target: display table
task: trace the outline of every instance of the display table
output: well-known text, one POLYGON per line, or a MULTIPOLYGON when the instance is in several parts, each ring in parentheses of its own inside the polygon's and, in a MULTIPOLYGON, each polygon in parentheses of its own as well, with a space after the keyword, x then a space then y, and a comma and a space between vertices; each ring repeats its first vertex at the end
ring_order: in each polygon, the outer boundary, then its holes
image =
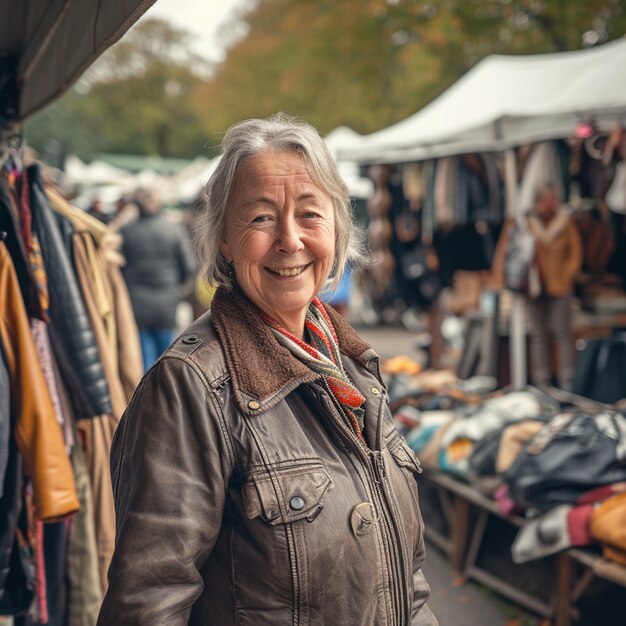
POLYGON ((626 588, 626 568, 606 560, 594 549, 570 549, 549 557, 518 565, 510 561, 510 548, 512 540, 518 529, 526 523, 525 518, 513 515, 503 515, 492 500, 473 487, 443 473, 425 469, 420 479, 422 494, 426 488, 436 497, 444 526, 432 524, 426 515, 426 539, 448 554, 452 567, 457 574, 480 583, 539 615, 552 619, 557 626, 569 626, 578 616, 576 605, 596 576, 626 588), (495 570, 493 557, 490 563, 479 558, 483 550, 491 542, 498 546, 497 555, 502 562, 508 577, 495 570), (543 587, 544 597, 529 583, 541 581, 541 571, 552 584, 543 587))

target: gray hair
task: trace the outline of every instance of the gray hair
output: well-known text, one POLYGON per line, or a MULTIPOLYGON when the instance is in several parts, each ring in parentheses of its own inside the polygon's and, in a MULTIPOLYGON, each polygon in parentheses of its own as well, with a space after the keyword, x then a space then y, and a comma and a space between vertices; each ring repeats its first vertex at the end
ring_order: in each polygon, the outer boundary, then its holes
POLYGON ((240 122, 230 127, 224 136, 221 146, 223 152, 219 163, 206 185, 203 211, 196 224, 195 233, 197 253, 202 265, 201 272, 210 283, 224 286, 228 288, 232 287, 232 277, 228 263, 220 251, 220 245, 225 233, 228 201, 231 195, 237 169, 244 160, 263 151, 292 150, 301 156, 311 176, 332 198, 335 217, 335 256, 330 284, 333 288, 337 286, 347 263, 358 265, 363 259, 363 236, 353 223, 352 207, 347 186, 340 176, 334 161, 324 141, 315 128, 301 120, 280 113, 265 119, 253 119, 240 122))

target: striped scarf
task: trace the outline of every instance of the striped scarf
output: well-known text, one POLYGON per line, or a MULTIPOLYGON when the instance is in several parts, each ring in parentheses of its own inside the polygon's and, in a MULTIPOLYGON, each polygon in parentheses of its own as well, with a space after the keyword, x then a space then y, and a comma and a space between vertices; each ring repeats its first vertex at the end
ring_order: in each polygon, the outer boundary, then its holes
POLYGON ((261 318, 271 329, 280 344, 287 348, 294 356, 313 371, 323 376, 331 392, 343 410, 348 421, 348 425, 362 442, 366 443, 363 436, 364 422, 364 409, 362 408, 365 398, 351 382, 342 366, 336 332, 322 303, 316 296, 309 306, 305 319, 305 329, 308 343, 289 332, 275 320, 263 312, 259 311, 261 318))

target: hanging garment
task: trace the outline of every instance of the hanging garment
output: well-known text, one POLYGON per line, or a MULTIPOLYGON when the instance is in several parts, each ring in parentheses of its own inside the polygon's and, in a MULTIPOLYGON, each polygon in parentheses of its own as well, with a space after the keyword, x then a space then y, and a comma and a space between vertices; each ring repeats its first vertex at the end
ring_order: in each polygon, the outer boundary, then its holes
POLYGON ((26 471, 32 481, 37 515, 42 520, 62 517, 77 510, 78 505, 72 469, 66 452, 62 434, 56 418, 43 374, 37 356, 14 268, 6 247, 0 241, 0 335, 11 379, 11 410, 15 425, 15 440, 23 457, 26 471))
MULTIPOLYGON (((47 186, 46 190, 51 206, 58 216, 63 216, 71 222, 78 238, 82 239, 87 248, 85 252, 88 262, 85 266, 84 278, 92 274, 98 282, 94 283, 95 297, 106 325, 109 346, 124 392, 125 402, 128 403, 143 373, 143 364, 138 331, 127 287, 120 269, 124 262, 124 258, 118 251, 121 241, 120 236, 111 231, 95 218, 72 206, 54 189, 47 186)), ((81 284, 81 289, 87 289, 84 280, 81 284)), ((71 250, 74 254, 74 242, 71 250)))
POLYGON ((72 266, 64 246, 62 237, 56 220, 48 204, 38 167, 34 165, 28 168, 29 174, 34 231, 39 239, 48 274, 49 283, 50 307, 49 313, 55 333, 62 341, 68 359, 76 372, 91 406, 92 411, 90 415, 81 415, 76 417, 90 417, 111 412, 111 404, 109 392, 96 343, 72 266))
POLYGON ((53 356, 47 332, 47 327, 45 323, 39 320, 31 320, 31 329, 38 356, 50 395, 55 412, 55 415, 63 434, 67 452, 69 454, 74 443, 71 429, 67 427, 68 418, 64 413, 61 403, 57 380, 55 376, 53 364, 53 356))
POLYGON ((564 202, 564 188, 562 176, 560 159, 555 144, 551 142, 544 142, 536 145, 528 158, 522 180, 520 184, 518 199, 518 208, 525 213, 533 210, 535 202, 535 193, 544 186, 550 185, 555 187, 559 198, 564 202))
POLYGON ((502 189, 502 181, 496 164, 494 158, 488 155, 480 155, 485 168, 487 183, 488 213, 488 221, 492 224, 498 224, 502 222, 504 218, 504 208, 503 203, 504 201, 502 189))
POLYGON ((456 174, 458 166, 458 159, 455 157, 446 157, 438 160, 436 169, 434 187, 435 216, 437 225, 441 226, 453 224, 455 219, 454 206, 456 179, 456 174))
POLYGON ((413 207, 417 208, 421 205, 424 195, 424 179, 422 175, 422 168, 420 163, 407 163, 402 166, 402 187, 405 197, 413 207))
POLYGON ((614 178, 610 188, 606 193, 606 203, 611 210, 617 213, 626 214, 626 161, 621 161, 616 167, 615 177, 614 178))
POLYGON ((138 332, 125 283, 118 267, 123 258, 115 251, 120 237, 108 231, 100 222, 71 206, 50 188, 47 193, 58 220, 69 222, 72 226, 71 247, 77 279, 100 355, 104 373, 110 391, 112 412, 86 420, 78 420, 78 427, 85 440, 85 462, 91 482, 93 516, 98 557, 99 577, 102 591, 106 591, 106 575, 114 546, 115 532, 115 518, 109 459, 111 439, 118 423, 143 372, 138 332))
POLYGON ((31 604, 34 596, 35 584, 33 573, 34 567, 34 555, 23 539, 22 492, 22 459, 16 446, 12 445, 9 449, 9 456, 3 484, 3 494, 0 501, 0 614, 11 615, 25 612, 31 604))
POLYGON ((4 481, 9 455, 9 449, 12 443, 11 436, 11 431, 10 394, 10 379, 1 339, 0 341, 0 498, 2 497, 4 481))
POLYGON ((6 232, 5 244, 13 261, 18 280, 23 301, 29 318, 36 318, 46 321, 47 317, 41 306, 40 298, 37 292, 36 281, 32 275, 30 263, 21 237, 17 209, 14 204, 8 181, 6 175, 0 175, 0 231, 6 232))
POLYGON ((75 446, 72 452, 72 461, 76 477, 77 490, 80 503, 80 510, 72 519, 69 531, 66 560, 67 598, 67 626, 95 626, 102 599, 102 592, 96 538, 93 517, 93 505, 91 483, 86 469, 83 449, 79 446, 75 446))

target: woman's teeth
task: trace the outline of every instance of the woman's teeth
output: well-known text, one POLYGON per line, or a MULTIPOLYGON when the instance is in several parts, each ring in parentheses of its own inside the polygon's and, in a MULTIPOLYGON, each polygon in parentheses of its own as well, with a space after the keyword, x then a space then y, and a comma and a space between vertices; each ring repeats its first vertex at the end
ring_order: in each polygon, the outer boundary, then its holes
POLYGON ((284 277, 291 276, 296 276, 300 274, 305 270, 307 266, 302 266, 295 268, 277 269, 272 269, 271 271, 279 275, 284 277))

